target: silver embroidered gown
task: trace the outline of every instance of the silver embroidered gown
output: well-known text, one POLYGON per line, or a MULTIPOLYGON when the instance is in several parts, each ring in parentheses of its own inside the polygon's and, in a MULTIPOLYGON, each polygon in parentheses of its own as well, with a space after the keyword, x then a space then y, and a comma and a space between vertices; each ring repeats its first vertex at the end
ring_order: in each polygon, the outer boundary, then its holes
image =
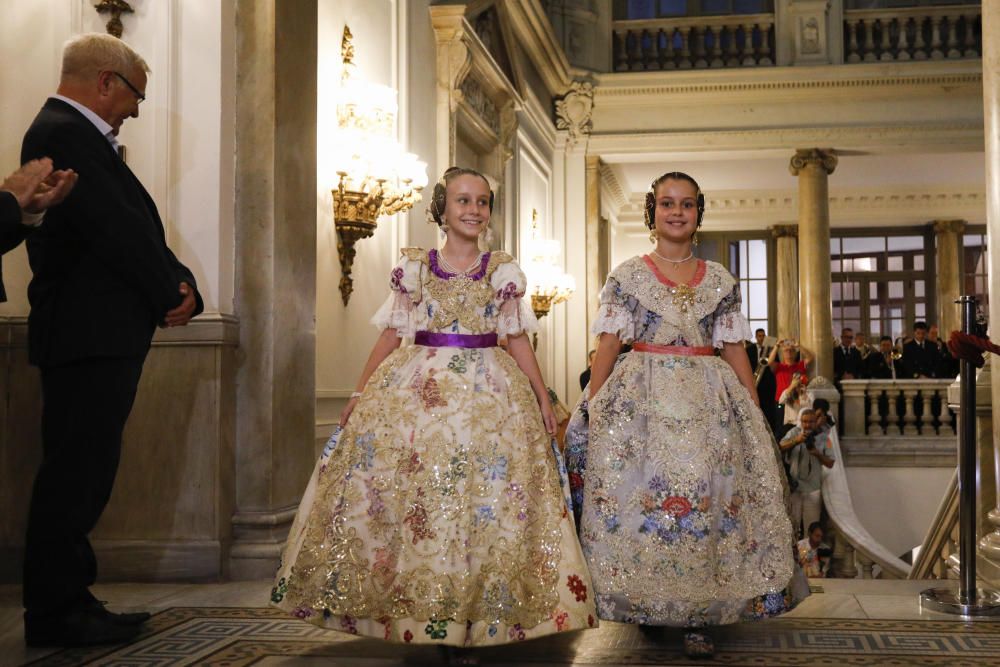
MULTIPOLYGON (((631 623, 693 627, 771 616, 787 610, 797 602, 788 591, 793 575, 793 535, 784 500, 784 482, 773 439, 761 413, 728 364, 718 356, 686 356, 634 350, 622 356, 610 376, 592 401, 581 400, 567 431, 567 460, 576 498, 582 497, 581 542, 592 574, 600 618, 631 623)), ((614 333, 625 343, 721 348, 724 343, 743 343, 752 333, 740 309, 740 285, 719 263, 701 261, 690 286, 677 286, 662 275, 648 257, 635 257, 615 268, 602 291, 600 311, 592 333, 614 333)))
MULTIPOLYGON (((502 644, 596 625, 590 579, 561 484, 559 465, 528 380, 505 349, 497 348, 432 347, 418 344, 401 347, 390 354, 371 376, 345 428, 331 438, 309 482, 290 533, 271 597, 273 604, 313 624, 332 629, 394 641, 468 646, 502 644)), ((469 277, 447 274, 437 265, 435 250, 408 249, 390 277, 391 294, 372 321, 378 328, 394 328, 401 337, 412 338, 418 331, 465 336, 497 335, 501 341, 537 327, 533 313, 524 301, 525 276, 507 253, 495 252, 485 255, 479 271, 469 277)))

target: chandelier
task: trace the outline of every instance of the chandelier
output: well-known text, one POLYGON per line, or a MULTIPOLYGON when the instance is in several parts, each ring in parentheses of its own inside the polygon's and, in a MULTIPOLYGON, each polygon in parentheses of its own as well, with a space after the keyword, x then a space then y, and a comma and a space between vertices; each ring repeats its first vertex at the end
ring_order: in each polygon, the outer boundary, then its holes
POLYGON ((331 163, 338 176, 337 187, 332 191, 335 226, 338 238, 338 253, 342 271, 339 287, 345 307, 353 290, 352 268, 356 253, 355 243, 374 234, 378 218, 406 211, 421 200, 420 192, 427 183, 426 163, 419 160, 417 155, 406 152, 394 136, 397 107, 397 93, 395 89, 360 79, 355 72, 354 49, 351 31, 345 25, 342 41, 343 74, 336 101, 338 130, 331 163))
MULTIPOLYGON (((561 250, 559 242, 555 240, 543 239, 538 229, 538 211, 532 208, 532 237, 526 248, 528 260, 525 268, 532 308, 537 318, 541 318, 548 314, 553 306, 566 300, 572 295, 576 287, 573 276, 563 271, 559 265, 561 250)), ((537 333, 534 341, 537 347, 537 333)))

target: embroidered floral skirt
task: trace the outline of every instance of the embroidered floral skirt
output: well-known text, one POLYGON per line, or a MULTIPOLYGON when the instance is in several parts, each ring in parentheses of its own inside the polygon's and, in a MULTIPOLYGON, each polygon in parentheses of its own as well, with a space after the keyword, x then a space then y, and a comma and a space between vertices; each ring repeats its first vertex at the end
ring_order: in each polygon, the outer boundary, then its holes
POLYGON ((330 439, 306 489, 272 590, 272 603, 299 618, 326 628, 395 641, 466 646, 499 644, 597 625, 590 580, 567 505, 565 473, 547 435, 529 383, 508 354, 499 348, 470 349, 411 346, 396 350, 373 374, 346 427, 330 439))
POLYGON ((788 610, 808 593, 808 584, 794 567, 792 531, 785 504, 784 481, 772 437, 760 412, 729 366, 719 358, 652 354, 633 351, 623 357, 589 406, 582 399, 567 430, 567 460, 575 499, 582 499, 581 541, 595 584, 599 616, 603 619, 651 625, 704 626, 772 616, 788 610))

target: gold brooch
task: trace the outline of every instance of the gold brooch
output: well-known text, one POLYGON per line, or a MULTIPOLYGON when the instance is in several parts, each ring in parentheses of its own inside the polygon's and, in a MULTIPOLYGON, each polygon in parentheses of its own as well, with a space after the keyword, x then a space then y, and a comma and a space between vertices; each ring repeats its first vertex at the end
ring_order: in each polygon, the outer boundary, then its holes
POLYGON ((674 303, 680 312, 687 313, 690 307, 694 306, 696 290, 688 284, 681 284, 670 288, 670 292, 673 297, 674 303))

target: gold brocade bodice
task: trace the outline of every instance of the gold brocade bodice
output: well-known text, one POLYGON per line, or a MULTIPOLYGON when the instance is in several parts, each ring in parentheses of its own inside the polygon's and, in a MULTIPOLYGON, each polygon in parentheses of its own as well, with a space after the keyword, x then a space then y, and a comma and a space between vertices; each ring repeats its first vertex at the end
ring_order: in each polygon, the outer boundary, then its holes
POLYGON ((426 330, 436 332, 479 334, 495 332, 497 328, 496 320, 499 313, 498 299, 502 298, 503 287, 498 287, 493 284, 494 275, 498 268, 514 260, 510 255, 501 251, 494 251, 484 256, 479 269, 470 273, 452 274, 443 270, 437 262, 436 252, 413 248, 402 251, 407 258, 421 263, 421 300, 427 312, 426 330))

